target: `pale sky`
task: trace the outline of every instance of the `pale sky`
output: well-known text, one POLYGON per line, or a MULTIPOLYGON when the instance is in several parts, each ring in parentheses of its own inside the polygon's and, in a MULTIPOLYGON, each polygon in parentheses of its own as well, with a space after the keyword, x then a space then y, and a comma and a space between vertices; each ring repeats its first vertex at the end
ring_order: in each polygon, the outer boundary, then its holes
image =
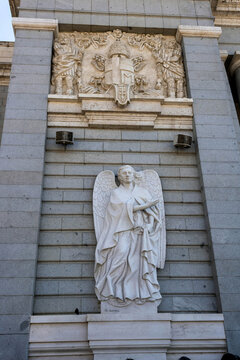
POLYGON ((14 35, 11 23, 11 14, 9 6, 8 0, 0 0, 0 41, 14 41, 14 35))

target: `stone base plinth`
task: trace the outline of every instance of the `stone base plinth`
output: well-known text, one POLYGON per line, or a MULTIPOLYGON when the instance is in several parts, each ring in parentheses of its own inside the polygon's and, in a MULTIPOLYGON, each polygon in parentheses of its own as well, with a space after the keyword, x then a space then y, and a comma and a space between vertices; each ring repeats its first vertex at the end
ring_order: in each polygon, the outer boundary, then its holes
POLYGON ((151 302, 146 302, 140 305, 133 302, 130 303, 125 306, 121 305, 120 303, 116 305, 116 303, 112 304, 106 301, 102 301, 101 304, 101 313, 123 314, 148 314, 150 315, 157 314, 157 310, 159 303, 160 305, 160 299, 159 301, 151 302))
POLYGON ((94 356, 94 360, 124 360, 128 359, 141 360, 153 360, 157 359, 162 360, 166 360, 166 352, 170 345, 171 337, 171 326, 170 322, 171 318, 171 314, 142 315, 138 314, 124 314, 110 314, 88 315, 88 331, 89 345, 93 352, 94 356))
POLYGON ((128 359, 141 360, 175 360, 187 355, 192 360, 219 360, 227 349, 222 314, 173 314, 165 313, 152 315, 130 314, 102 313, 103 314, 44 316, 33 316, 31 320, 29 354, 29 360, 54 360, 58 359, 69 360, 124 360, 128 359))

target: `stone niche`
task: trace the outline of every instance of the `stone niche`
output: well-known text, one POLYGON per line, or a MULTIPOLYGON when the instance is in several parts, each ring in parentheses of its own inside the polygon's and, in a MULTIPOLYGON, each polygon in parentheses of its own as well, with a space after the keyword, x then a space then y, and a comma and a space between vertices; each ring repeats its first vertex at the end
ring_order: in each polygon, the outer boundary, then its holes
POLYGON ((182 125, 189 130, 192 125, 192 100, 186 97, 186 85, 181 46, 173 36, 127 33, 117 30, 111 32, 99 33, 61 32, 55 40, 52 71, 51 92, 49 96, 49 120, 52 126, 81 126, 85 127, 92 126, 146 126, 156 128, 172 126, 180 129, 182 125))

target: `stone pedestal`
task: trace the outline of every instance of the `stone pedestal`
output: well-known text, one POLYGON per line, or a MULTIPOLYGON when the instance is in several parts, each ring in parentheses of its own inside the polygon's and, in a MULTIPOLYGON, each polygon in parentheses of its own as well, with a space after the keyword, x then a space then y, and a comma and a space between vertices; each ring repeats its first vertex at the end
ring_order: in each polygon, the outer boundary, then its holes
POLYGON ((171 337, 171 327, 170 322, 171 318, 171 314, 142 315, 138 314, 131 315, 131 314, 91 314, 87 316, 88 322, 88 333, 89 345, 94 355, 94 360, 124 360, 128 359, 141 360, 156 360, 166 360, 166 352, 170 345, 171 337))
POLYGON ((37 316, 32 316, 29 347, 29 360, 39 359, 44 360, 54 359, 75 360, 124 360, 128 359, 141 360, 175 360, 183 356, 187 356, 193 360, 219 360, 227 349, 222 314, 174 314, 166 313, 153 315, 129 314, 99 314, 77 315, 37 316))

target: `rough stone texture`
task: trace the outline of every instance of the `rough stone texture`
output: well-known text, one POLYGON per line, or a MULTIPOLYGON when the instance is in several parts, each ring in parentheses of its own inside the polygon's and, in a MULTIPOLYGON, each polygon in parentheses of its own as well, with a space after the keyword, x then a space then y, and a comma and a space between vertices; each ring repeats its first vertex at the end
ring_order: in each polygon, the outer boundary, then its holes
POLYGON ((154 168, 161 177, 165 204, 167 227, 167 262, 164 270, 158 274, 163 300, 159 308, 159 312, 216 312, 217 308, 204 219, 200 186, 194 146, 189 150, 180 151, 173 147, 173 139, 177 131, 171 130, 156 131, 148 130, 129 130, 73 129, 75 142, 64 151, 63 146, 55 144, 55 132, 62 129, 49 127, 48 131, 40 237, 37 274, 36 294, 34 310, 34 314, 73 314, 77 307, 81 313, 95 313, 100 311, 98 302, 94 292, 93 266, 96 241, 94 233, 92 215, 92 190, 96 175, 102 170, 109 169, 116 172, 119 166, 126 163, 133 164, 136 170, 154 168))
MULTIPOLYGON (((235 284, 240 279, 236 266, 240 259, 240 253, 237 244, 233 245, 235 233, 240 231, 239 207, 240 177, 239 164, 240 158, 234 119, 231 95, 226 96, 224 110, 221 109, 223 100, 219 99, 217 91, 215 99, 203 100, 201 96, 201 90, 196 88, 195 72, 203 69, 209 71, 215 71, 219 74, 225 74, 225 70, 217 53, 218 44, 216 39, 186 38, 183 41, 186 69, 188 74, 189 90, 191 96, 194 100, 194 108, 195 130, 198 143, 198 158, 201 171, 201 180, 205 198, 204 204, 207 216, 209 232, 211 240, 212 256, 215 261, 215 275, 218 286, 220 311, 223 311, 228 342, 228 350, 233 353, 240 354, 240 345, 239 340, 240 332, 238 326, 238 314, 240 310, 239 293, 239 286, 229 288, 226 295, 226 284, 235 284), (201 50, 195 46, 205 46, 208 50, 209 60, 201 50), (191 58, 193 43, 196 51, 195 56, 198 60, 191 58), (211 65, 213 60, 216 65, 213 70, 211 65), (219 122, 215 121, 212 126, 214 116, 219 122), (228 148, 226 145, 226 141, 230 143, 228 148)), ((219 81, 210 76, 207 84, 208 89, 218 89, 218 91, 228 91, 227 81, 219 81)), ((205 83, 204 71, 198 73, 198 84, 205 83)), ((202 88, 202 94, 206 89, 202 88)))
POLYGON ((16 31, 15 52, 13 58, 13 64, 6 107, 0 154, 0 176, 1 180, 0 191, 0 255, 0 321, 1 325, 0 330, 1 343, 0 348, 0 358, 8 360, 16 359, 23 360, 27 359, 28 336, 29 330, 29 320, 32 313, 36 263, 38 234, 40 214, 42 181, 44 160, 44 152, 47 112, 47 96, 49 91, 52 39, 52 32, 34 31, 16 31), (34 41, 36 51, 32 52, 30 41, 34 41), (22 45, 26 50, 26 56, 21 55, 22 45), (45 42, 44 47, 39 44, 42 38, 45 42), (40 82, 35 82, 37 75, 40 82))

